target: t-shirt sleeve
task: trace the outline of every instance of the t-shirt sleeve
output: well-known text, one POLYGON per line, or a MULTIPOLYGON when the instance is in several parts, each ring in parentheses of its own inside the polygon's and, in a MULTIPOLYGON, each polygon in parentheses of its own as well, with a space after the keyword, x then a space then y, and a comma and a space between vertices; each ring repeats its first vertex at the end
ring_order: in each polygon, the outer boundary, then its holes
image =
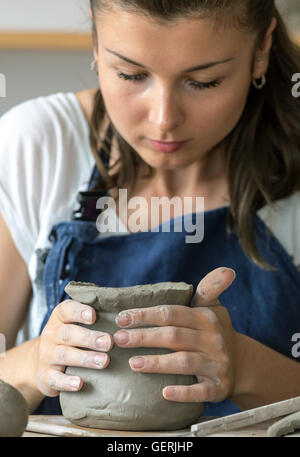
POLYGON ((28 264, 33 251, 39 228, 39 198, 42 183, 39 178, 40 159, 41 155, 39 150, 43 142, 43 133, 39 128, 38 116, 32 103, 26 101, 8 111, 0 119, 0 211, 9 229, 14 242, 24 260, 28 264))

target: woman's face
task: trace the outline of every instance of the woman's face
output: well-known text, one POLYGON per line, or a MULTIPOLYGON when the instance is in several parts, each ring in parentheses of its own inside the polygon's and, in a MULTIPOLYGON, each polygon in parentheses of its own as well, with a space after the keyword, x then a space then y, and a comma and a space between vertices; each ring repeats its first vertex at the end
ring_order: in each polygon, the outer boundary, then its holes
POLYGON ((108 114, 119 133, 137 152, 147 164, 154 168, 171 169, 178 169, 200 161, 224 139, 237 124, 244 110, 253 76, 253 59, 255 36, 240 32, 234 28, 216 30, 211 19, 182 19, 171 25, 163 25, 143 16, 114 9, 114 12, 102 14, 96 21, 98 36, 98 55, 99 82, 108 114), (174 152, 169 153, 157 151, 149 141, 177 142, 188 141, 181 148, 174 152), (192 67, 204 67, 193 70, 192 67))

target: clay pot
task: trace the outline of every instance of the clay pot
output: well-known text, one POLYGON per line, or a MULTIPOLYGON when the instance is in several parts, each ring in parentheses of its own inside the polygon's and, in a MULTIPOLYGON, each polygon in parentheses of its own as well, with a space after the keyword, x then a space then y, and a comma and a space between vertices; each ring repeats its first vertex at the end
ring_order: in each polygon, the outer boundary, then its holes
MULTIPOLYGON (((185 428, 193 423, 197 422, 203 411, 203 404, 174 402, 164 399, 162 392, 163 388, 168 385, 188 385, 195 384, 197 380, 195 376, 136 372, 131 369, 128 361, 132 356, 171 353, 169 349, 153 348, 120 348, 116 344, 109 353, 111 360, 107 368, 100 370, 77 367, 68 367, 65 372, 69 375, 81 376, 84 384, 82 389, 78 392, 61 392, 60 401, 63 415, 72 422, 78 425, 104 429, 145 431, 150 430, 173 430, 185 428)), ((189 305, 193 291, 193 287, 184 283, 163 283, 122 288, 103 288, 94 284, 70 282, 65 289, 68 295, 76 301, 93 306, 97 314, 97 319, 94 325, 83 327, 113 334, 121 328, 116 325, 115 319, 119 312, 127 309, 142 308, 165 304, 180 305, 189 305)))
POLYGON ((1 380, 0 381, 0 437, 18 437, 22 435, 26 427, 28 420, 28 408, 27 403, 22 395, 19 391, 9 384, 1 380))

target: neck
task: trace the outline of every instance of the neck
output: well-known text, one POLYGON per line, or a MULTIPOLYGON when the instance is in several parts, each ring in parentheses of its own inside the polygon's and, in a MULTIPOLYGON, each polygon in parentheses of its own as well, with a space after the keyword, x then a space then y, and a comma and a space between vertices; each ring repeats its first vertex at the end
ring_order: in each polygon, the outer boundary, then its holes
POLYGON ((222 148, 218 147, 207 154, 207 156, 183 168, 174 170, 169 170, 155 169, 151 180, 153 188, 157 194, 167 196, 180 196, 199 195, 199 192, 212 194, 215 190, 219 189, 221 182, 223 187, 226 180, 225 156, 222 148))

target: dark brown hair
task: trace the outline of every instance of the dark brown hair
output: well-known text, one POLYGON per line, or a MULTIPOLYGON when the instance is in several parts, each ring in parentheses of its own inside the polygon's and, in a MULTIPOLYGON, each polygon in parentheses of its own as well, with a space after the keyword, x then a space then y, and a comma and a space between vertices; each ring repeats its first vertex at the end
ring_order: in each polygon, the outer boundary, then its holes
MULTIPOLYGON (((277 26, 273 34, 273 44, 270 55, 270 61, 267 77, 267 84, 261 91, 251 87, 244 113, 236 126, 223 142, 225 146, 230 199, 230 208, 226 225, 229 233, 234 226, 244 252, 257 264, 262 268, 273 269, 261 256, 256 246, 253 227, 253 216, 257 210, 280 199, 287 198, 300 188, 300 111, 299 100, 292 96, 292 75, 298 71, 300 66, 300 48, 292 41, 285 24, 273 0, 89 0, 94 17, 110 8, 113 4, 127 11, 146 15, 164 23, 184 17, 211 17, 226 24, 231 23, 242 30, 257 32, 257 47, 261 43, 273 17, 277 18, 277 26)), ((144 162, 137 153, 118 133, 113 124, 112 129, 120 150, 119 170, 110 178, 97 152, 102 140, 99 136, 99 128, 106 113, 101 91, 99 89, 95 95, 93 111, 90 124, 90 141, 97 165, 104 181, 104 186, 99 184, 99 188, 111 189, 128 187, 129 192, 134 187, 138 167, 144 162)), ((92 31, 95 49, 97 47, 97 33, 94 21, 92 31)), ((150 175, 152 169, 148 167, 150 175)))

